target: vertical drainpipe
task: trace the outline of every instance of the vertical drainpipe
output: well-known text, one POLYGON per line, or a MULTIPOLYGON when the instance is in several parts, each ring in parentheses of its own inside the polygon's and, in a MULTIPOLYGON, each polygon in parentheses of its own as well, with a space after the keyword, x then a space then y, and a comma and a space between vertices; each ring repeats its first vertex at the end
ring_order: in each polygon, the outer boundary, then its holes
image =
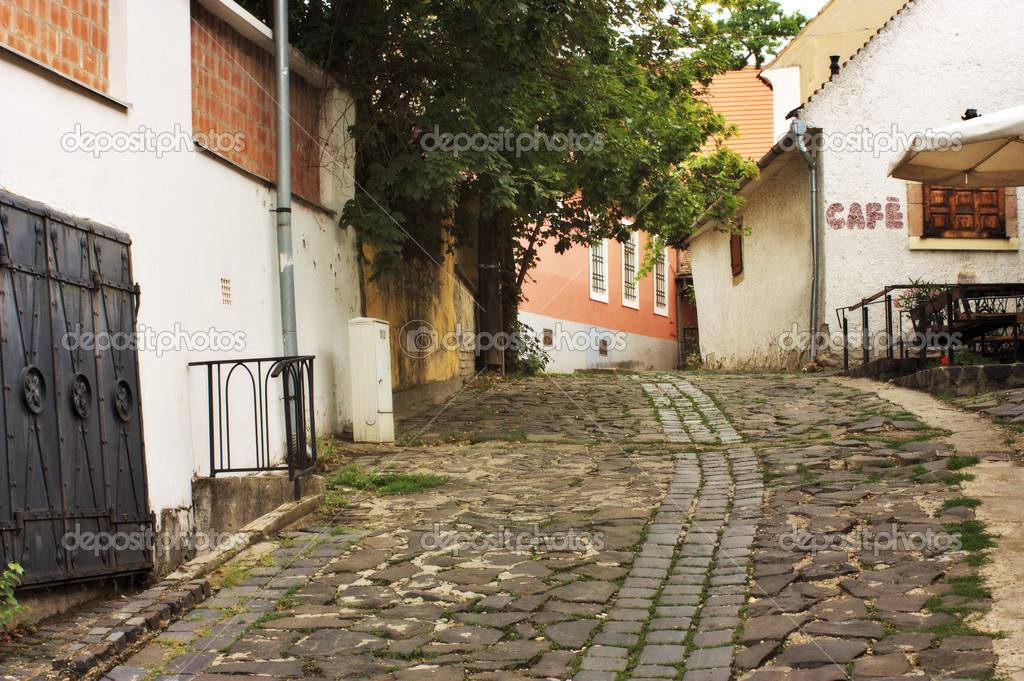
POLYGON ((291 219, 291 163, 289 73, 288 0, 275 0, 274 15, 275 68, 277 105, 276 112, 276 213, 279 266, 279 283, 283 346, 283 355, 288 356, 297 355, 297 343, 291 219))
POLYGON ((810 212, 812 259, 810 318, 810 362, 815 362, 817 355, 817 330, 819 286, 819 268, 818 207, 819 197, 818 166, 816 160, 809 151, 803 137, 807 131, 806 121, 794 119, 791 124, 791 133, 795 139, 797 149, 808 165, 810 176, 810 212))

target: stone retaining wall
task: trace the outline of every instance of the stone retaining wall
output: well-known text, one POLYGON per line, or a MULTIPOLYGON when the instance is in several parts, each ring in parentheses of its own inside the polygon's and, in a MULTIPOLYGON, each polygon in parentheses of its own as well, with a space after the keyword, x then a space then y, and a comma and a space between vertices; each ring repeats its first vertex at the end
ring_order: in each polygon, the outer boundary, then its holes
POLYGON ((1024 362, 1014 364, 998 364, 978 366, 945 366, 932 368, 893 380, 894 385, 922 390, 935 394, 952 393, 958 396, 975 395, 979 393, 1024 386, 1024 362))

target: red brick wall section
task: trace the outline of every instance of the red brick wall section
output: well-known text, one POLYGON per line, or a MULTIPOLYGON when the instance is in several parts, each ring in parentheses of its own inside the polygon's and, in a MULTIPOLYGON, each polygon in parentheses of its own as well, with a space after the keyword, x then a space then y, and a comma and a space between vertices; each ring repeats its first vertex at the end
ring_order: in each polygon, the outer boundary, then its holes
MULTIPOLYGON (((191 4, 192 104, 193 133, 198 137, 208 136, 212 139, 226 139, 225 135, 238 135, 239 144, 216 146, 210 150, 248 172, 272 181, 275 176, 275 128, 273 55, 247 39, 193 0, 191 4)), ((290 84, 292 115, 292 189, 297 195, 315 202, 319 201, 319 171, 320 145, 309 136, 318 132, 318 113, 322 100, 321 89, 297 77, 293 70, 290 84)))
POLYGON ((109 24, 109 0, 0 0, 0 43, 40 62, 67 76, 104 93, 109 92, 109 59, 108 46, 109 24))

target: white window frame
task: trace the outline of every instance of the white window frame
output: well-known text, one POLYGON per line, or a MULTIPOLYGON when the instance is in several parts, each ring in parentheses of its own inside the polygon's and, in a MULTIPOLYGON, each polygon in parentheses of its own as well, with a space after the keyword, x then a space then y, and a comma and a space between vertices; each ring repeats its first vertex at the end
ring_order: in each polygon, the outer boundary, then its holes
POLYGON ((662 276, 664 280, 664 296, 665 304, 659 306, 658 299, 659 261, 656 259, 652 273, 653 291, 654 295, 653 300, 653 307, 654 313, 661 316, 668 317, 668 310, 669 292, 668 281, 669 277, 668 254, 668 248, 663 248, 661 254, 660 267, 662 270, 662 276))
POLYGON ((607 240, 602 238, 599 245, 591 245, 588 253, 589 271, 588 285, 590 293, 590 299, 598 302, 609 303, 608 253, 607 240), (604 291, 595 290, 594 279, 595 272, 594 267, 594 258, 595 250, 599 251, 601 256, 604 271, 600 274, 603 277, 604 291))
POLYGON ((628 241, 622 243, 622 306, 639 310, 639 281, 636 276, 639 266, 640 249, 639 238, 639 234, 635 231, 630 233, 628 241), (627 263, 627 246, 632 246, 633 252, 632 264, 633 266, 633 274, 632 289, 634 297, 631 301, 627 296, 627 291, 630 286, 630 282, 628 278, 627 263))

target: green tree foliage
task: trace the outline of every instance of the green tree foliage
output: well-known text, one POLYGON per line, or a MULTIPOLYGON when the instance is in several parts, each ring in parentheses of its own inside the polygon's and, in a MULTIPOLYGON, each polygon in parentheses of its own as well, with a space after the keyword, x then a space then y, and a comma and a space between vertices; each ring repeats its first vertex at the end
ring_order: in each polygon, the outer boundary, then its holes
POLYGON ((758 68, 762 67, 767 56, 776 54, 779 47, 791 37, 797 34, 808 19, 798 11, 791 14, 784 12, 780 3, 774 0, 722 0, 721 4, 727 12, 727 16, 715 22, 713 31, 704 37, 708 40, 717 40, 724 44, 731 44, 734 55, 733 68, 739 68, 751 62, 758 68))
MULTIPOLYGON (((291 0, 292 41, 352 95, 355 105, 355 198, 345 206, 340 225, 353 227, 373 249, 376 275, 408 262, 437 260, 443 249, 475 244, 480 233, 497 234, 505 331, 513 329, 521 289, 539 245, 552 242, 557 251, 602 238, 627 239, 624 218, 668 244, 678 243, 701 213, 726 222, 739 206, 733 195, 741 179, 757 171, 727 148, 705 156, 699 152, 707 139, 727 137, 729 127, 699 96, 715 74, 736 65, 738 30, 747 27, 780 35, 789 25, 772 25, 778 3, 730 0, 736 18, 752 12, 757 20, 728 29, 698 0, 684 0, 671 4, 651 0, 291 0)), ((247 9, 267 19, 267 0, 246 0, 247 9)), ((750 50, 775 43, 751 36, 750 50)))

